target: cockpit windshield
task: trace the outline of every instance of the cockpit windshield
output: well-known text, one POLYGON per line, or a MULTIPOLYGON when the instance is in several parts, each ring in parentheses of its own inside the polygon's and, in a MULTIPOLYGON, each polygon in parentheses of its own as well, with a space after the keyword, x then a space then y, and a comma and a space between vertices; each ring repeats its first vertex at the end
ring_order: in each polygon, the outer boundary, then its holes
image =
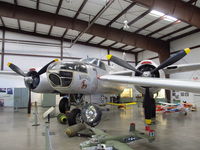
POLYGON ((104 70, 106 70, 106 68, 104 62, 103 62, 100 60, 96 58, 88 58, 84 59, 79 60, 81 61, 92 65, 94 65, 104 70))
POLYGON ((77 71, 85 73, 87 73, 87 70, 86 65, 82 64, 83 63, 71 62, 57 62, 53 64, 51 64, 48 68, 48 69, 53 70, 66 70, 77 71))
POLYGON ((60 67, 60 69, 64 69, 69 70, 82 72, 87 73, 87 69, 85 65, 83 64, 72 63, 66 62, 68 63, 62 63, 60 67))

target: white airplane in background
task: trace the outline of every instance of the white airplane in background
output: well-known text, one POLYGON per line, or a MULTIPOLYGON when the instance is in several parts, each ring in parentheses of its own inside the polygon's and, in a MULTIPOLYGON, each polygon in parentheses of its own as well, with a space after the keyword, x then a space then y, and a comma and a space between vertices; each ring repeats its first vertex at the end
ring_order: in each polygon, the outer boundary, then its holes
POLYGON ((129 65, 126 61, 112 55, 107 55, 107 59, 129 70, 125 71, 113 71, 110 66, 104 64, 101 60, 94 58, 81 59, 80 61, 62 61, 54 60, 46 65, 40 71, 31 70, 27 73, 25 73, 15 65, 8 62, 8 66, 16 73, 24 77, 25 84, 31 91, 39 93, 57 93, 64 97, 60 100, 59 109, 62 114, 70 110, 70 105, 76 105, 75 109, 71 110, 71 114, 68 121, 69 125, 77 124, 79 117, 86 123, 91 126, 95 126, 101 121, 101 112, 99 108, 93 104, 88 104, 84 103, 84 95, 100 94, 100 93, 104 94, 108 93, 113 94, 119 94, 130 84, 135 86, 138 91, 144 94, 144 103, 143 101, 144 108, 145 120, 146 124, 151 124, 152 120, 155 116, 155 101, 152 96, 154 93, 158 92, 161 88, 181 91, 196 92, 200 92, 200 83, 196 81, 185 81, 160 78, 160 70, 164 69, 166 72, 170 73, 200 69, 200 64, 196 64, 175 66, 169 66, 181 59, 191 51, 187 48, 178 52, 158 66, 152 60, 145 60, 141 62, 135 67, 129 65))

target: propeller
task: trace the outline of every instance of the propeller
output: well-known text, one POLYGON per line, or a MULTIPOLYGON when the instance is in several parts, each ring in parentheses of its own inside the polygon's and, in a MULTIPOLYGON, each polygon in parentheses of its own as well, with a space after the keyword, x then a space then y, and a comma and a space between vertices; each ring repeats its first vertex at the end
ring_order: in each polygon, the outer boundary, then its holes
POLYGON ((149 88, 147 88, 149 87, 145 88, 145 91, 143 103, 144 110, 145 120, 146 124, 151 124, 151 98, 149 88))
POLYGON ((35 69, 30 69, 29 72, 25 73, 17 66, 12 63, 9 62, 8 65, 8 67, 19 75, 24 77, 25 84, 26 86, 29 90, 29 94, 28 109, 28 114, 32 113, 31 112, 31 89, 35 89, 38 85, 40 81, 40 75, 41 75, 46 72, 47 69, 50 64, 54 62, 58 61, 58 59, 54 59, 54 60, 50 62, 43 67, 37 72, 36 73, 35 69))
POLYGON ((107 59, 115 63, 115 64, 119 64, 118 65, 128 69, 136 72, 140 74, 142 74, 142 72, 138 70, 134 67, 124 60, 119 58, 112 55, 107 55, 107 59))
MULTIPOLYGON (((18 74, 24 77, 26 77, 30 76, 29 72, 26 74, 17 66, 12 63, 8 62, 10 63, 7 64, 9 68, 18 74)), ((37 73, 36 75, 35 73, 35 77, 37 74, 39 76, 46 72, 47 69, 50 64, 54 62, 58 61, 58 59, 54 59, 54 60, 50 62, 40 69, 37 73)))
POLYGON ((156 112, 155 112, 156 110, 155 99, 154 99, 152 94, 150 92, 149 87, 145 87, 145 91, 143 103, 144 111, 145 118, 145 122, 147 125, 152 124, 152 119, 156 117, 156 112))
POLYGON ((174 55, 171 57, 170 57, 158 66, 158 67, 151 71, 151 73, 155 72, 168 66, 173 64, 181 59, 189 53, 190 53, 191 50, 188 48, 185 49, 178 52, 174 55))
POLYGON ((47 69, 50 64, 54 62, 58 61, 58 59, 54 59, 54 60, 45 65, 44 67, 39 70, 41 71, 38 71, 38 75, 40 75, 46 72, 47 69))
MULTIPOLYGON (((152 122, 152 118, 155 118, 156 116, 156 108, 155 99, 153 99, 153 96, 149 89, 151 87, 142 87, 145 88, 144 99, 143 104, 144 108, 145 122, 147 124, 151 124, 152 122)), ((173 64, 181 59, 191 51, 189 48, 187 48, 178 52, 174 55, 169 58, 162 63, 156 68, 150 71, 150 75, 152 76, 152 74, 168 66, 173 64)), ((107 59, 113 62, 118 65, 136 72, 140 76, 144 75, 143 74, 143 72, 130 65, 129 63, 119 58, 112 55, 107 55, 107 59)))
POLYGON ((13 71, 22 76, 25 77, 26 75, 20 68, 13 64, 9 62, 8 64, 8 68, 9 66, 13 71))

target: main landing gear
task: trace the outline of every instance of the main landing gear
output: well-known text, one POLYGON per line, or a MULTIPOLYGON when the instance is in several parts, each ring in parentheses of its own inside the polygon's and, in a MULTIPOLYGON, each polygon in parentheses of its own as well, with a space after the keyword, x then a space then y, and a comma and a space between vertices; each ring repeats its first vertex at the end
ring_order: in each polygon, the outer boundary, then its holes
POLYGON ((82 96, 80 97, 76 95, 70 95, 69 98, 65 97, 64 97, 60 100, 59 107, 60 112, 66 114, 67 118, 68 118, 68 122, 69 126, 71 126, 79 123, 83 123, 83 122, 92 127, 94 127, 98 125, 101 120, 102 113, 99 107, 95 105, 91 104, 84 104, 83 101, 82 96), (71 112, 70 109, 71 104, 75 106, 77 108, 72 109, 71 112), (69 114, 69 110, 70 112, 69 114), (83 103, 80 103, 81 102, 83 103))

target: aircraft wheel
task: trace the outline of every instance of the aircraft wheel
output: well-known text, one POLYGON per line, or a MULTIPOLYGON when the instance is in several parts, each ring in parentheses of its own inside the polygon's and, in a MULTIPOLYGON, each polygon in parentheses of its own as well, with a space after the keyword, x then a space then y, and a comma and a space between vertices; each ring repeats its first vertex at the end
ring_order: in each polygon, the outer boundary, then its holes
POLYGON ((70 126, 75 125, 76 124, 84 122, 83 121, 81 115, 81 110, 77 108, 76 108, 74 109, 70 112, 70 114, 68 120, 69 127, 70 126))
POLYGON ((90 126, 93 127, 97 126, 101 120, 102 113, 100 109, 96 106, 91 104, 85 104, 87 105, 83 106, 81 114, 83 121, 90 126))
POLYGON ((67 110, 68 112, 70 109, 70 104, 68 98, 64 97, 66 98, 62 98, 60 101, 59 106, 59 110, 60 112, 65 114, 67 110))

